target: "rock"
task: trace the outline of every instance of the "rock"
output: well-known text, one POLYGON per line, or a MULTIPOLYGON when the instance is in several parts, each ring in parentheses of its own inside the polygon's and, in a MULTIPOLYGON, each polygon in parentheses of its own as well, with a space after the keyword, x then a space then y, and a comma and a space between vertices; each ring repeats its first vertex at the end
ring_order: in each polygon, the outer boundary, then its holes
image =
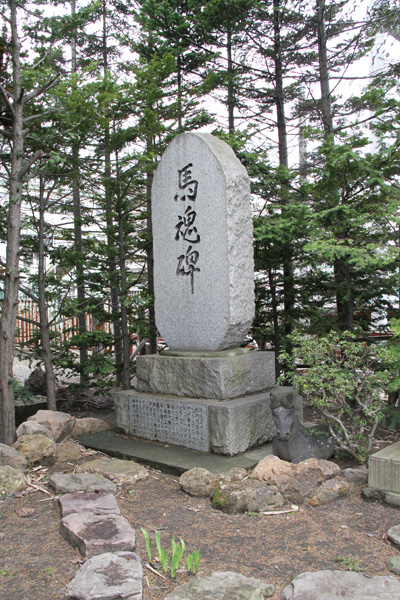
POLYGON ((326 571, 310 572, 302 573, 293 580, 283 591, 281 596, 281 600, 332 600, 336 598, 343 600, 391 600, 400 599, 400 584, 394 577, 388 576, 371 576, 353 572, 324 570, 326 571))
POLYGON ((68 586, 66 593, 65 600, 142 600, 142 584, 143 572, 140 559, 135 553, 127 552, 119 552, 117 553, 104 553, 88 560, 84 563, 75 577, 68 586))
POLYGON ((93 417, 87 417, 83 418, 77 418, 73 429, 71 435, 72 437, 76 438, 81 435, 99 432, 105 430, 110 429, 110 425, 105 421, 101 419, 93 417))
POLYGON ((172 592, 165 597, 165 600, 263 600, 272 596, 274 592, 273 586, 257 579, 249 578, 233 572, 215 572, 207 577, 198 577, 178 587, 172 592))
POLYGON ((219 474, 219 483, 225 485, 227 484, 241 481, 247 477, 248 477, 248 471, 242 468, 236 467, 229 470, 228 472, 219 474))
POLYGON ((45 410, 39 410, 35 415, 29 417, 28 421, 34 421, 46 427, 51 430, 54 439, 56 443, 59 443, 65 439, 69 438, 74 427, 75 423, 75 418, 69 414, 57 411, 45 410))
POLYGON ((301 424, 294 408, 285 408, 283 405, 272 409, 276 431, 276 435, 273 440, 273 453, 282 459, 295 463, 298 463, 309 458, 329 459, 335 453, 335 442, 328 429, 323 426, 317 426, 312 429, 308 430, 301 424))
POLYGON ((383 502, 396 507, 400 507, 400 494, 398 493, 387 491, 367 486, 362 489, 362 495, 365 499, 378 501, 383 502))
POLYGON ((387 568, 392 572, 397 575, 400 575, 400 556, 397 556, 390 558, 387 563, 387 568))
POLYGON ((214 474, 203 468, 199 467, 196 467, 183 473, 179 479, 179 483, 184 491, 193 496, 200 496, 209 497, 212 491, 219 483, 220 477, 216 474, 214 474))
POLYGON ((40 369, 36 368, 31 372, 29 376, 25 381, 25 386, 27 386, 32 394, 36 395, 47 396, 47 390, 46 373, 40 369))
POLYGON ((145 467, 134 462, 135 461, 117 459, 103 458, 88 461, 80 465, 76 469, 77 473, 97 473, 116 480, 120 483, 132 484, 137 481, 148 477, 148 473, 145 467))
POLYGON ((387 536, 390 541, 400 548, 400 525, 398 525, 391 527, 387 532, 387 536))
POLYGON ((78 513, 73 513, 61 519, 60 526, 60 533, 73 547, 77 547, 83 557, 90 557, 108 552, 130 551, 134 549, 136 541, 135 536, 135 532, 131 527, 128 521, 121 516, 112 514, 102 515, 94 515, 85 511, 78 513))
POLYGON ((321 483, 340 473, 340 469, 335 463, 321 459, 312 458, 302 461, 296 465, 280 459, 274 456, 267 456, 259 462, 252 473, 252 477, 264 481, 270 485, 275 485, 283 496, 293 503, 300 504, 308 497, 314 495, 314 492, 321 483))
POLYGON ((350 485, 345 479, 341 477, 337 477, 337 478, 329 480, 325 482, 318 488, 316 492, 309 501, 310 506, 320 506, 325 505, 331 502, 348 494, 350 490, 350 485))
POLYGON ((275 486, 270 486, 258 480, 251 479, 239 482, 234 482, 218 486, 213 490, 213 506, 227 513, 236 514, 234 513, 256 512, 260 512, 280 507, 283 505, 283 497, 275 486))
POLYGON ((78 444, 72 440, 68 440, 59 445, 56 449, 56 454, 55 459, 57 463, 61 463, 74 462, 78 461, 82 456, 82 452, 78 444))
POLYGON ((25 457, 28 463, 53 464, 55 461, 56 445, 54 441, 43 435, 39 434, 25 434, 18 438, 18 439, 12 446, 25 457))
POLYGON ((250 181, 246 171, 228 144, 207 133, 190 132, 177 135, 167 147, 154 174, 152 190, 152 210, 155 302, 156 322, 161 335, 171 350, 216 351, 241 346, 254 317, 254 275, 252 221, 250 199, 250 181), (192 225, 183 226, 188 218, 192 225))
POLYGON ((105 515, 107 514, 120 515, 120 510, 114 495, 101 493, 89 492, 81 492, 77 493, 64 494, 58 500, 62 518, 74 513, 81 513, 86 511, 95 515, 105 515))
POLYGON ((16 469, 9 465, 0 466, 0 492, 18 492, 23 490, 26 488, 26 484, 24 475, 22 471, 18 469, 16 469))
POLYGON ((56 493, 74 493, 83 491, 92 492, 102 492, 116 494, 117 486, 112 482, 101 475, 97 474, 70 474, 56 473, 50 476, 49 481, 50 485, 55 489, 56 493))
POLYGON ((53 435, 50 429, 39 423, 35 421, 28 421, 30 420, 24 422, 17 428, 16 433, 18 439, 23 435, 39 435, 37 434, 43 435, 54 441, 53 435))
POLYGON ((14 448, 5 444, 0 444, 0 466, 4 466, 8 465, 18 470, 23 471, 27 468, 27 462, 24 456, 14 448))
POLYGON ((347 468, 343 469, 342 474, 349 483, 366 484, 368 480, 368 470, 366 466, 362 466, 357 468, 347 468))

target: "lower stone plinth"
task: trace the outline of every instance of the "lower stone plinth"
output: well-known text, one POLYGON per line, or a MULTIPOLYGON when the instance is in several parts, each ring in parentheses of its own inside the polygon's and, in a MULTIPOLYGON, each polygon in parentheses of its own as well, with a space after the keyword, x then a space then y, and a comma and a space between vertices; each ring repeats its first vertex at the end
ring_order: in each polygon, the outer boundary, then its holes
POLYGON ((197 398, 225 400, 261 392, 275 386, 275 357, 273 352, 250 351, 242 348, 218 352, 183 352, 167 351, 157 355, 139 356, 136 360, 136 389, 141 392, 197 398))
POLYGON ((128 434, 150 440, 177 445, 205 452, 233 455, 243 452, 250 448, 272 440, 276 432, 271 410, 271 392, 265 392, 222 401, 218 400, 145 393, 134 390, 115 393, 114 401, 116 425, 128 434))
POLYGON ((400 494, 400 441, 385 448, 374 454, 369 458, 368 481, 368 486, 375 489, 400 494))

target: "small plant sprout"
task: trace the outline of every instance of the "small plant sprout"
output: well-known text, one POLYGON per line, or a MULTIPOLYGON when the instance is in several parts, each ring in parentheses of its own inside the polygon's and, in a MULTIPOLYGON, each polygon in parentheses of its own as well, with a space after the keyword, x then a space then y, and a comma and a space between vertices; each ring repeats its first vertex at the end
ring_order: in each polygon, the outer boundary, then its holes
POLYGON ((173 537, 172 542, 172 554, 170 558, 170 563, 171 577, 174 578, 176 574, 176 571, 181 561, 185 548, 185 544, 182 538, 180 539, 180 543, 175 543, 175 537, 173 537))
POLYGON ((148 558, 149 563, 151 563, 152 556, 151 551, 151 541, 147 532, 142 526, 141 529, 141 530, 143 534, 145 541, 148 558))
POLYGON ((162 548, 160 540, 160 536, 158 530, 155 530, 155 534, 156 544, 158 555, 159 560, 164 572, 168 572, 168 566, 169 568, 168 559, 168 553, 166 549, 162 548))
POLYGON ((188 572, 194 574, 198 571, 200 556, 200 554, 198 550, 196 550, 191 553, 187 554, 186 559, 186 567, 188 572))

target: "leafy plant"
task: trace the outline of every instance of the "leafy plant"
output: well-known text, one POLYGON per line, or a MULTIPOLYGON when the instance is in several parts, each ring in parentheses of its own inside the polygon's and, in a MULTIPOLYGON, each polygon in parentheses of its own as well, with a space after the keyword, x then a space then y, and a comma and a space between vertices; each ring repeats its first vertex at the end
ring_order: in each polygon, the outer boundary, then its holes
MULTIPOLYGON (((394 359, 387 347, 358 340, 355 335, 349 332, 340 333, 332 332, 322 337, 312 336, 308 337, 298 334, 291 336, 294 344, 295 363, 291 365, 293 385, 309 403, 321 412, 337 447, 363 463, 367 458, 378 426, 382 421, 387 403, 387 394, 393 374, 394 359), (306 369, 296 370, 296 364, 308 365, 306 369)), ((289 364, 289 357, 283 353, 281 358, 289 364)))
POLYGON ((21 401, 25 403, 23 404, 28 404, 32 403, 32 401, 33 395, 29 388, 25 385, 21 385, 15 378, 13 381, 13 385, 14 399, 22 400, 21 401))
MULTIPOLYGON (((183 557, 185 549, 185 543, 181 537, 177 543, 174 536, 172 540, 172 549, 170 557, 168 557, 168 551, 161 546, 160 533, 155 529, 155 540, 157 549, 157 553, 161 566, 166 573, 170 570, 171 578, 174 578, 183 557)), ((200 554, 198 549, 186 556, 186 564, 188 572, 195 574, 197 571, 199 566, 200 554)), ((144 528, 141 528, 145 541, 147 553, 150 563, 152 558, 151 541, 148 533, 144 528)))
POLYGON ((359 566, 360 560, 358 559, 353 559, 350 557, 343 556, 341 555, 336 556, 333 561, 344 569, 348 571, 359 572, 360 570, 359 566))
POLYGON ((191 553, 189 553, 186 557, 186 567, 188 572, 194 574, 198 571, 200 556, 200 554, 198 550, 196 550, 191 553))

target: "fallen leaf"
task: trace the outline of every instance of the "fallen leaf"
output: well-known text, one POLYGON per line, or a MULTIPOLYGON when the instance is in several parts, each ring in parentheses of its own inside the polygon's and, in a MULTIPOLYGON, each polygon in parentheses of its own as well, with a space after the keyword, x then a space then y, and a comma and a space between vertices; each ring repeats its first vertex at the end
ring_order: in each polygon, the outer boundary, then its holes
POLYGON ((34 509, 32 508, 20 508, 15 511, 18 516, 23 518, 30 517, 34 514, 34 509))

